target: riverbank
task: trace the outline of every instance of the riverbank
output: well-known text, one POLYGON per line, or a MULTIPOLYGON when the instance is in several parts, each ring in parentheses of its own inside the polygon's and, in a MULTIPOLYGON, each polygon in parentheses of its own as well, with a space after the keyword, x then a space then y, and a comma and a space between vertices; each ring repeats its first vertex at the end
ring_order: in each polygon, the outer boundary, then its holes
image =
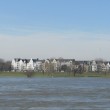
MULTIPOLYGON (((107 74, 103 73, 87 73, 77 74, 79 73, 75 74, 75 76, 74 75, 73 73, 60 72, 58 73, 43 73, 45 74, 41 73, 32 73, 32 77, 102 77, 110 78, 110 73, 105 73, 107 74)), ((0 77, 27 77, 27 73, 19 72, 0 72, 0 77)))

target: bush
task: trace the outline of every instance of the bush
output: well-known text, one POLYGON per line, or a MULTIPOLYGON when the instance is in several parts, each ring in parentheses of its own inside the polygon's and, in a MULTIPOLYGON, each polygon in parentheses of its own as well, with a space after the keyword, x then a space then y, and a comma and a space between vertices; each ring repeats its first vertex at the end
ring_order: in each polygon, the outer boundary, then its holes
POLYGON ((34 75, 34 71, 28 70, 30 71, 26 71, 25 74, 28 78, 32 77, 34 75))

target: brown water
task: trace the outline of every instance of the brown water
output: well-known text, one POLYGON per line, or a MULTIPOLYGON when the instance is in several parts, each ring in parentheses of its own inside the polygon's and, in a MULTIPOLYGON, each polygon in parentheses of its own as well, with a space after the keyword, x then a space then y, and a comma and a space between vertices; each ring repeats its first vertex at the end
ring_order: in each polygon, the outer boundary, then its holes
POLYGON ((110 110, 110 79, 102 78, 0 78, 0 110, 110 110))

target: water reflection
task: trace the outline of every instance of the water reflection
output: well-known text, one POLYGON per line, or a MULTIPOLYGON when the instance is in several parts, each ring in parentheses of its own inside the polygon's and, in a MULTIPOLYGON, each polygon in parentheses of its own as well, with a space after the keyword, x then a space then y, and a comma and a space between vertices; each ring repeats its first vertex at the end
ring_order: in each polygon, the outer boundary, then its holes
POLYGON ((88 109, 99 110, 109 110, 110 108, 110 83, 109 79, 99 78, 29 78, 31 79, 25 78, 0 78, 0 110, 74 110, 78 109, 79 110, 84 109, 84 110, 88 109))

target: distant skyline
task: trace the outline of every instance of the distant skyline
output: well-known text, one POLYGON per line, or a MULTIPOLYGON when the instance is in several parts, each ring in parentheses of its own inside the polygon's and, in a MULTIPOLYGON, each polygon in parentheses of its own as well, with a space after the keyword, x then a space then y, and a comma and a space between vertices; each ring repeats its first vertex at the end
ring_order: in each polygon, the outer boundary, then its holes
POLYGON ((0 50, 1 50, 0 54, 0 58, 7 59, 5 60, 16 58, 38 58, 42 59, 54 57, 57 58, 61 57, 66 58, 70 58, 78 60, 92 60, 97 58, 101 58, 106 60, 110 60, 110 46, 109 48, 110 40, 110 0, 1 0, 0 3, 0 50))

